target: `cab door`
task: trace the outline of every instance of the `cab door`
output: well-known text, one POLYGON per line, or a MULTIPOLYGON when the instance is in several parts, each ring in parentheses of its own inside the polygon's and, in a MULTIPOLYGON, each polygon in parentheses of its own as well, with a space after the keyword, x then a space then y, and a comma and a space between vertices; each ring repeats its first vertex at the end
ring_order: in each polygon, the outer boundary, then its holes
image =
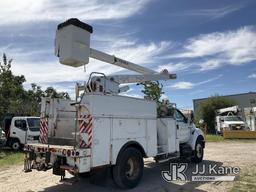
POLYGON ((27 125, 27 124, 26 120, 22 119, 13 119, 13 120, 10 131, 10 136, 14 138, 18 138, 21 144, 25 144, 26 142, 27 125))
POLYGON ((176 120, 177 135, 179 140, 180 140, 180 143, 184 143, 188 141, 190 137, 190 129, 188 125, 188 121, 186 117, 178 110, 176 109, 174 113, 174 116, 176 120))

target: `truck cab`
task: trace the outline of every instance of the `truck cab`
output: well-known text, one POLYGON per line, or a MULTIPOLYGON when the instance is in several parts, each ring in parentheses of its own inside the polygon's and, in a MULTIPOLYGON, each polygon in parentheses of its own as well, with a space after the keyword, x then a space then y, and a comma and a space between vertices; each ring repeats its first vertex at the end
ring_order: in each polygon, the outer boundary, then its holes
POLYGON ((20 149, 27 143, 37 143, 39 139, 40 131, 40 119, 39 117, 29 116, 16 116, 10 115, 12 116, 6 116, 3 121, 3 125, 6 138, 6 145, 11 147, 12 149, 16 150, 20 149))

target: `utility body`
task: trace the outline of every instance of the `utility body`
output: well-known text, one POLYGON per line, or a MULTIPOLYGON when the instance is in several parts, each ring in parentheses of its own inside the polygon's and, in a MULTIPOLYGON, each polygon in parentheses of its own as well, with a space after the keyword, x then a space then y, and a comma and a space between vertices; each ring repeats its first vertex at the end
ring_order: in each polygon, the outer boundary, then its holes
POLYGON ((160 73, 90 48, 90 35, 92 31, 92 27, 75 19, 71 19, 58 26, 55 44, 55 51, 62 64, 77 67, 87 64, 90 57, 115 65, 140 73, 140 75, 107 76, 102 73, 92 73, 87 81, 82 85, 77 83, 76 90, 76 97, 74 101, 52 98, 43 98, 41 106, 41 117, 40 144, 26 144, 26 152, 25 170, 29 171, 33 168, 40 170, 47 170, 52 168, 54 174, 64 177, 66 170, 75 175, 79 175, 90 172, 99 167, 110 166, 112 170, 114 179, 117 185, 122 188, 132 188, 138 184, 143 174, 143 158, 154 157, 156 162, 163 162, 175 158, 186 157, 191 158, 195 162, 201 162, 203 158, 204 138, 202 131, 194 126, 191 118, 187 118, 172 104, 165 100, 160 104, 147 98, 142 99, 119 95, 128 90, 127 86, 121 84, 175 79, 176 75, 165 70, 160 73))
POLYGON ((40 132, 40 119, 39 117, 29 116, 16 116, 12 114, 6 114, 3 120, 3 130, 5 134, 4 133, 3 141, 2 141, 5 145, 10 147, 15 150, 21 149, 24 145, 25 144, 29 142, 32 143, 38 143, 39 139, 40 132))

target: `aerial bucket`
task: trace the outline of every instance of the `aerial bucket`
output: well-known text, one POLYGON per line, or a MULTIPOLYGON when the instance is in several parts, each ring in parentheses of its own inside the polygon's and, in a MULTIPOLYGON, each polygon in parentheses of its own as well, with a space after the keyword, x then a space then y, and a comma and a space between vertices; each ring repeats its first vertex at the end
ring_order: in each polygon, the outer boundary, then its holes
POLYGON ((77 19, 72 18, 58 25, 56 33, 55 46, 55 54, 58 58, 59 56, 59 61, 61 64, 70 66, 75 67, 79 67, 89 63, 90 47, 90 35, 93 31, 93 28, 89 25, 80 21, 77 19))

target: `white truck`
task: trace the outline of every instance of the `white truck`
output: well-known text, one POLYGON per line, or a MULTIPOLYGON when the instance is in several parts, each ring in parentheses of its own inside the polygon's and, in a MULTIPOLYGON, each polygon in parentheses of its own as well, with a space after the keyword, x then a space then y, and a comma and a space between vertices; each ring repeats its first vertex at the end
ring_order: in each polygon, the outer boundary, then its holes
POLYGON ((92 27, 76 19, 71 19, 58 26, 55 45, 56 54, 62 64, 78 67, 88 63, 90 57, 137 72, 142 75, 106 76, 102 73, 93 73, 84 85, 76 84, 76 101, 71 101, 60 99, 43 98, 41 108, 40 144, 26 144, 26 158, 24 166, 25 171, 31 171, 31 169, 44 170, 53 169, 53 174, 65 177, 65 170, 75 175, 86 173, 103 166, 111 166, 115 183, 122 188, 133 188, 138 184, 143 174, 143 157, 154 157, 156 162, 164 162, 173 158, 188 157, 197 163, 202 161, 205 141, 202 131, 195 127, 191 119, 187 118, 175 107, 167 102, 163 102, 159 107, 154 100, 134 98, 118 94, 129 89, 121 84, 172 79, 176 78, 176 74, 169 74, 166 70, 160 73, 124 60, 90 48, 90 33, 92 33, 92 27))
POLYGON ((15 116, 11 114, 4 116, 3 123, 3 130, 5 134, 5 142, 4 140, 5 145, 10 147, 15 150, 21 149, 27 143, 34 143, 39 141, 40 129, 40 119, 39 117, 29 116, 15 116))
POLYGON ((250 128, 251 131, 256 131, 256 107, 252 107, 248 108, 244 108, 245 119, 247 124, 250 128))
POLYGON ((223 131, 228 130, 249 130, 248 126, 246 124, 242 118, 240 114, 240 110, 238 106, 231 106, 233 107, 229 107, 217 110, 216 121, 216 130, 218 134, 223 134, 223 131))

